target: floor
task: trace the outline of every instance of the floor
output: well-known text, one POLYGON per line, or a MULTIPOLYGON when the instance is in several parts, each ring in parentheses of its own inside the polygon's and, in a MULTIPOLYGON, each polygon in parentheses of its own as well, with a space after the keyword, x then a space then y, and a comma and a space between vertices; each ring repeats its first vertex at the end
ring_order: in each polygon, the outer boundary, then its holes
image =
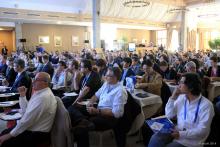
MULTIPOLYGON (((105 132, 102 136, 102 140, 100 144, 100 136, 99 134, 95 132, 91 132, 90 135, 90 141, 91 147, 116 147, 116 145, 113 133, 111 132, 105 132)), ((127 143, 126 147, 144 147, 143 142, 137 143, 136 142, 141 139, 140 138, 139 134, 137 133, 136 135, 130 136, 127 137, 127 143)), ((0 132, 4 130, 6 127, 6 122, 1 120, 0 121, 0 132)))

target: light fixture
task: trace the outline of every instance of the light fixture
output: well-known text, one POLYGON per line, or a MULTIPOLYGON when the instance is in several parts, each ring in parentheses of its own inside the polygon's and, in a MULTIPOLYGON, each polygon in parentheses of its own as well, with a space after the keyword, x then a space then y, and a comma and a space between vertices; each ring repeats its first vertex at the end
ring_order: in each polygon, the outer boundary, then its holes
POLYGON ((184 8, 172 8, 167 11, 169 13, 177 13, 189 11, 189 9, 187 9, 183 7, 184 8))
POLYGON ((125 0, 123 3, 124 6, 127 7, 131 7, 136 8, 141 7, 145 7, 151 4, 150 3, 148 0, 125 0))

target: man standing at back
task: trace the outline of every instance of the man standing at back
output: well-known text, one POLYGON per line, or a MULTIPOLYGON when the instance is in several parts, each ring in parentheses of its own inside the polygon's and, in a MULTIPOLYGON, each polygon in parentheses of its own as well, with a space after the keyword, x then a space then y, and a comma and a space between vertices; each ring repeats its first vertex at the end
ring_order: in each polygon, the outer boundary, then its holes
POLYGON ((18 121, 16 126, 13 128, 3 131, 0 138, 0 143, 1 147, 10 147, 14 146, 29 147, 37 146, 39 144, 50 138, 50 131, 52 127, 57 107, 57 102, 54 95, 53 94, 49 87, 50 79, 50 75, 44 72, 39 72, 35 77, 33 84, 33 88, 34 92, 30 100, 28 101, 27 102, 26 95, 26 88, 23 86, 18 88, 18 91, 20 95, 19 102, 22 111, 21 113, 23 114, 22 118, 18 121))

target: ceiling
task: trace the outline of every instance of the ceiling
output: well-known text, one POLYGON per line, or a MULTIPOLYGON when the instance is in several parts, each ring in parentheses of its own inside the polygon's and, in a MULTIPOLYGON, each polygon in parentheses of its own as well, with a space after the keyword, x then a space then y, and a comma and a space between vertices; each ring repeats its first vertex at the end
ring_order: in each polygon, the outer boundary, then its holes
MULTIPOLYGON (((104 17, 110 18, 136 20, 136 22, 140 21, 159 22, 166 23, 171 22, 175 22, 180 21, 180 13, 167 13, 168 9, 176 8, 182 6, 188 7, 199 15, 208 12, 208 9, 212 11, 220 11, 218 3, 219 0, 150 0, 150 5, 146 7, 138 8, 132 8, 124 7, 123 4, 124 0, 101 0, 101 16, 104 17), (203 8, 213 2, 214 1, 216 6, 215 9, 203 8)), ((44 23, 53 23, 68 24, 73 25, 81 20, 75 20, 61 19, 57 18, 55 22, 52 18, 41 17, 41 16, 48 12, 48 16, 50 13, 64 15, 62 14, 69 15, 85 15, 89 16, 88 19, 91 23, 92 0, 1 0, 0 6, 0 10, 8 9, 10 13, 22 11, 22 14, 25 11, 27 14, 34 11, 39 14, 40 13, 40 17, 33 16, 23 17, 25 16, 20 17, 3 15, 0 15, 0 19, 7 21, 15 21, 26 22, 30 23, 31 22, 35 23, 36 21, 44 23)))

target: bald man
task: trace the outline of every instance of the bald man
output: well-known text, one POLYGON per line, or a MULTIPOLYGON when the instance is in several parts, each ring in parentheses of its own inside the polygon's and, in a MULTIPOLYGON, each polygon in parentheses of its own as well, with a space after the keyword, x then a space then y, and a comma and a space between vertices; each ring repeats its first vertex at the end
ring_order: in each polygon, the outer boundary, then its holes
POLYGON ((50 79, 50 75, 47 73, 43 72, 39 72, 35 77, 34 81, 33 82, 33 88, 34 92, 32 96, 31 97, 30 101, 27 101, 26 97, 26 93, 27 89, 23 86, 18 88, 18 91, 20 95, 19 99, 19 103, 21 108, 22 118, 18 121, 16 126, 13 128, 5 130, 1 135, 0 140, 1 147, 5 147, 20 146, 25 147, 36 146, 41 143, 50 138, 50 133, 49 133, 52 127, 57 107, 57 103, 56 99, 51 90, 49 87, 50 79))

